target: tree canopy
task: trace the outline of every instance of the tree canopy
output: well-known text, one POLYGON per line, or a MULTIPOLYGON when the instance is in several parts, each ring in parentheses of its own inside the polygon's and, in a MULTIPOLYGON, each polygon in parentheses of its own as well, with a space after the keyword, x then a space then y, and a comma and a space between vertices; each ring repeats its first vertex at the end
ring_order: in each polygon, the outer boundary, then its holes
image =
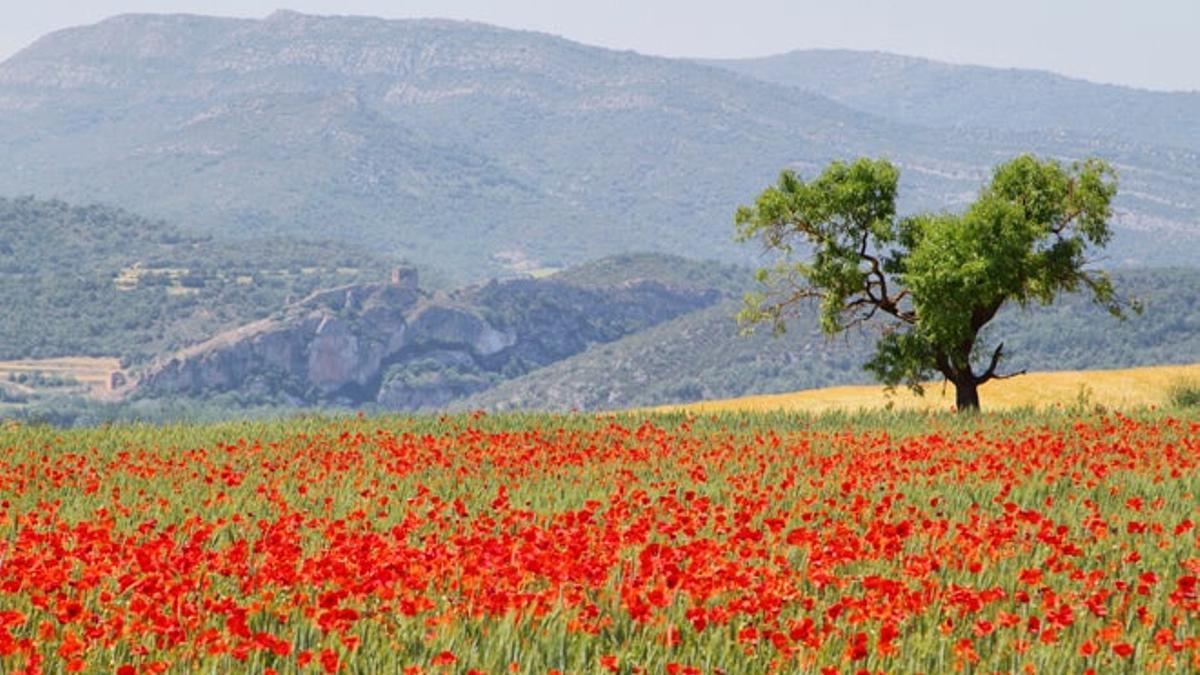
POLYGON ((981 332, 1007 302, 1051 304, 1061 293, 1082 290, 1119 318, 1129 305, 1118 298, 1108 274, 1092 267, 1094 254, 1111 240, 1112 201, 1117 191, 1117 175, 1109 163, 1093 158, 1065 166, 1056 160, 1023 155, 996 167, 975 201, 960 213, 924 213, 902 218, 896 214, 899 170, 887 160, 861 158, 851 163, 836 161, 807 183, 791 170, 783 171, 777 183, 760 192, 753 205, 739 207, 735 217, 739 240, 755 240, 781 256, 776 265, 757 271, 761 290, 748 294, 739 317, 746 326, 768 321, 779 332, 807 299, 819 303, 821 328, 830 335, 871 322, 882 328, 875 353, 864 366, 889 387, 903 384, 917 390, 937 372, 955 385, 958 409, 979 408, 978 387, 993 379, 1014 375, 999 372, 1005 354, 1003 341, 992 347, 981 332))

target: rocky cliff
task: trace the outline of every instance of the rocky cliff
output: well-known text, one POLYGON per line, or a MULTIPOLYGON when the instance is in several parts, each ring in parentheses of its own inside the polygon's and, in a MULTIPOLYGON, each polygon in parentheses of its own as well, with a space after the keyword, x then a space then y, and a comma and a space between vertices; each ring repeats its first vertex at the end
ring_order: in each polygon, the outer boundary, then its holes
POLYGON ((322 291, 284 308, 273 317, 239 327, 159 360, 142 375, 138 391, 141 396, 181 395, 203 396, 232 391, 301 403, 378 404, 394 410, 415 410, 440 406, 583 351, 590 345, 615 339, 716 302, 721 296, 716 290, 680 287, 653 280, 635 280, 604 287, 583 286, 555 279, 495 281, 446 294, 428 295, 420 290, 413 275, 394 275, 391 282, 348 286, 322 291))

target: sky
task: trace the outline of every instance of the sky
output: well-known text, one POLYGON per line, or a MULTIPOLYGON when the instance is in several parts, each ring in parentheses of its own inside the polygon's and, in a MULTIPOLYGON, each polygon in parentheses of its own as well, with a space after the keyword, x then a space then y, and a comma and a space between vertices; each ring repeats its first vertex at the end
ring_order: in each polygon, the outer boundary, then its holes
POLYGON ((547 32, 583 43, 656 55, 718 58, 760 56, 805 48, 843 48, 887 51, 958 63, 1042 69, 1095 81, 1164 90, 1200 90, 1200 0, 712 0, 36 0, 0 0, 0 58, 6 58, 47 32, 129 12, 182 12, 260 18, 281 7, 314 14, 358 14, 397 18, 428 17, 467 19, 509 27, 547 32))

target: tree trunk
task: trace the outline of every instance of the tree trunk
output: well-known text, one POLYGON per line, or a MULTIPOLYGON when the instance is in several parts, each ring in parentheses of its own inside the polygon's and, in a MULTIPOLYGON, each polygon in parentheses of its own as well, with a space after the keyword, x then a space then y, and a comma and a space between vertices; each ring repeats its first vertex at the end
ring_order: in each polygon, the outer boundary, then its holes
POLYGON ((954 381, 956 397, 956 409, 958 412, 969 411, 978 411, 980 407, 980 403, 978 391, 978 383, 976 379, 972 374, 968 373, 967 376, 954 381))

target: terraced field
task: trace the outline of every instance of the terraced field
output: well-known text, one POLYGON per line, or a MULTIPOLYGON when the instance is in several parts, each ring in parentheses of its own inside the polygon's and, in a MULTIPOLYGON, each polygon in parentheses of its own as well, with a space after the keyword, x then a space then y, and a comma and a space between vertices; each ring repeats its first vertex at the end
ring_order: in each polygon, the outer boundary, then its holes
POLYGON ((101 400, 111 400, 119 398, 130 382, 122 369, 119 359, 112 357, 86 357, 78 356, 46 359, 28 359, 0 361, 0 406, 11 408, 17 407, 48 395, 61 394, 82 395, 101 400))

